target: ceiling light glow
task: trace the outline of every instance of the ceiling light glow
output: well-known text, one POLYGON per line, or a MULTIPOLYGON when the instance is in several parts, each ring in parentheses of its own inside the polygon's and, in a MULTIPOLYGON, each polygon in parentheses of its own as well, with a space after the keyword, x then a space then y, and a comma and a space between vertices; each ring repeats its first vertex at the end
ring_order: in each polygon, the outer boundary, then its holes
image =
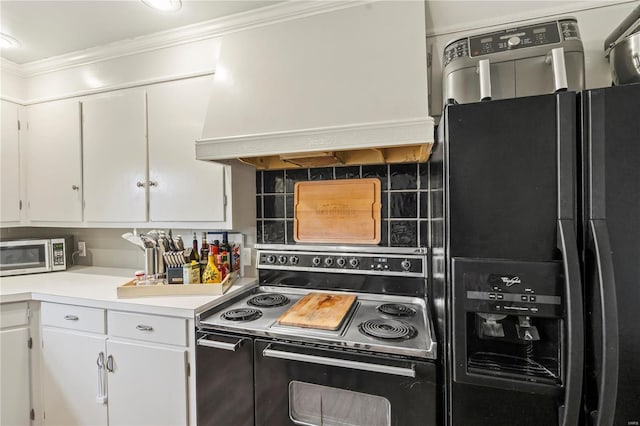
POLYGON ((180 9, 182 5, 181 0, 141 0, 144 4, 152 8, 160 11, 171 12, 176 11, 180 9))
POLYGON ((14 38, 6 34, 2 33, 0 33, 0 48, 4 49, 7 48, 16 48, 20 46, 20 43, 14 38))

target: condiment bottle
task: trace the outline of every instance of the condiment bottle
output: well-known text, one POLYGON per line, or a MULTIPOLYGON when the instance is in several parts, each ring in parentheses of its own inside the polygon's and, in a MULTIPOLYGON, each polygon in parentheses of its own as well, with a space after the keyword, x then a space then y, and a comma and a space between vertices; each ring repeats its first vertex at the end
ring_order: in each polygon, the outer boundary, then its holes
POLYGON ((228 273, 228 269, 224 263, 223 256, 219 254, 218 256, 217 254, 217 266, 221 274, 221 280, 223 281, 228 273))
POLYGON ((202 282, 205 284, 213 284, 221 282, 221 274, 215 263, 214 255, 209 253, 208 258, 208 262, 203 273, 202 278, 202 282))
POLYGON ((193 234, 193 236, 192 247, 195 258, 195 261, 199 261, 199 255, 198 244, 197 235, 195 231, 193 234))

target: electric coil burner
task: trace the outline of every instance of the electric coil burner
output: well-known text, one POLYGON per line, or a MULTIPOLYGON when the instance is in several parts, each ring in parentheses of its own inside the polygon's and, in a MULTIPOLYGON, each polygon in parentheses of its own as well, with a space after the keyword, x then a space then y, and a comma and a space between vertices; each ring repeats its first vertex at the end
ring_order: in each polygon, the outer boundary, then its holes
POLYGON ((384 304, 377 307, 378 311, 391 316, 404 317, 408 317, 416 315, 416 310, 410 306, 399 304, 384 304))
POLYGON ((231 321, 251 321, 260 318, 262 314, 261 310, 244 308, 245 309, 235 309, 224 312, 221 316, 223 319, 231 321))
POLYGON ((359 325, 360 332, 368 336, 384 340, 391 340, 410 339, 414 337, 417 333, 416 329, 410 325, 398 320, 382 319, 372 319, 364 322, 359 325))
POLYGON ((290 300, 286 296, 279 294, 266 293, 253 297, 247 301, 247 304, 253 306, 266 308, 283 306, 288 304, 290 300))

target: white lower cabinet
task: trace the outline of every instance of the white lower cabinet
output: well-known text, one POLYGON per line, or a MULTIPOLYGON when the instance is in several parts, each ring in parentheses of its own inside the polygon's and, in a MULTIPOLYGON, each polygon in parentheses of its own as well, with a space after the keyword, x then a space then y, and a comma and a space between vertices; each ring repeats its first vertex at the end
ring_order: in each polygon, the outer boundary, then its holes
POLYGON ((111 425, 115 426, 154 425, 187 425, 189 421, 188 378, 187 320, 179 318, 115 311, 43 302, 42 313, 44 425, 111 425))
POLYGON ((104 359, 106 336, 89 334, 66 329, 43 327, 42 334, 43 343, 42 354, 42 370, 44 417, 44 424, 65 426, 76 425, 107 425, 107 404, 97 398, 100 393, 98 376, 104 376, 98 364, 101 352, 104 359))
POLYGON ((30 389, 30 356, 29 341, 30 335, 27 303, 13 303, 0 305, 1 310, 0 323, 0 378, 0 424, 4 426, 25 425, 30 425, 31 400, 30 389))
POLYGON ((107 351, 112 360, 113 367, 108 374, 108 389, 109 425, 168 425, 173 426, 186 425, 188 421, 187 392, 187 371, 186 350, 169 348, 130 342, 108 340, 107 351))

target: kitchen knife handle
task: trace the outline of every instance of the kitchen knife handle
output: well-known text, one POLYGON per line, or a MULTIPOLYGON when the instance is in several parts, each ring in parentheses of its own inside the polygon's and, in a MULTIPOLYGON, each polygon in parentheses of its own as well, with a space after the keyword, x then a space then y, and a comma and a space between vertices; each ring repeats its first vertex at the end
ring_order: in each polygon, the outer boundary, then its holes
POLYGON ((558 219, 558 247, 562 253, 565 281, 566 329, 566 373, 564 383, 564 401, 559 410, 560 426, 573 426, 578 424, 581 407, 581 403, 584 357, 583 353, 584 347, 584 335, 582 291, 577 243, 573 220, 568 219, 558 219))
POLYGON ((599 294, 602 330, 601 365, 602 370, 598 376, 600 380, 598 394, 597 419, 594 425, 599 426, 606 426, 613 425, 614 414, 617 397, 619 370, 618 350, 619 352, 617 298, 612 256, 608 228, 605 220, 600 219, 596 220, 589 220, 589 229, 593 242, 596 267, 596 279, 594 284, 599 294))
POLYGON ((545 59, 546 63, 551 64, 552 68, 554 84, 554 93, 565 91, 568 89, 568 84, 565 59, 564 48, 561 47, 552 49, 545 59))
POLYGON ((356 369, 366 371, 382 373, 402 376, 415 378, 416 374, 414 366, 410 368, 399 367, 358 361, 347 360, 314 355, 303 354, 294 352, 283 351, 274 349, 270 349, 272 345, 268 345, 263 351, 263 356, 267 357, 311 363, 332 366, 356 369))

